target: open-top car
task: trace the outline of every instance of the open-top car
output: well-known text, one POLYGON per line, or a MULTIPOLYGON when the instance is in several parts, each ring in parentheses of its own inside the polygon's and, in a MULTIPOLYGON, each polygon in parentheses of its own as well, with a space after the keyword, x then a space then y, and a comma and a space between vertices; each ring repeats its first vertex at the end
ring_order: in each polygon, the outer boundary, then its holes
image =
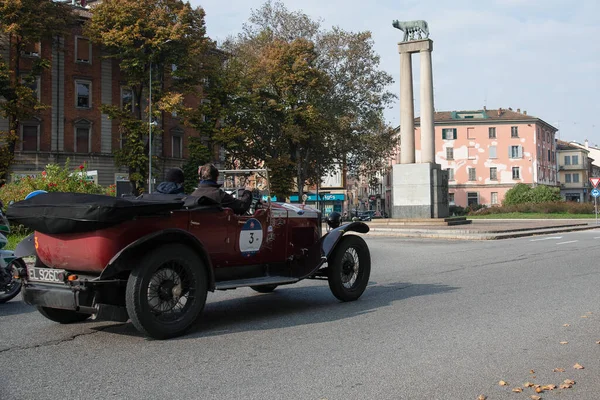
POLYGON ((291 204, 271 201, 267 170, 221 171, 225 191, 235 195, 246 186, 254 188, 252 206, 246 215, 238 215, 206 198, 181 195, 147 194, 135 199, 71 193, 46 193, 15 203, 8 208, 7 215, 15 223, 21 223, 35 231, 18 245, 14 255, 30 261, 17 272, 23 283, 23 301, 34 306, 47 318, 60 323, 80 322, 90 318, 123 321, 130 319, 137 329, 150 337, 162 339, 182 334, 197 318, 204 307, 208 291, 250 287, 260 293, 271 292, 278 286, 296 283, 304 279, 326 279, 333 294, 341 301, 357 300, 366 288, 370 273, 370 253, 365 241, 353 232, 368 233, 369 227, 360 221, 340 226, 338 221, 329 221, 333 228, 323 236, 321 215, 316 209, 300 204, 291 204))

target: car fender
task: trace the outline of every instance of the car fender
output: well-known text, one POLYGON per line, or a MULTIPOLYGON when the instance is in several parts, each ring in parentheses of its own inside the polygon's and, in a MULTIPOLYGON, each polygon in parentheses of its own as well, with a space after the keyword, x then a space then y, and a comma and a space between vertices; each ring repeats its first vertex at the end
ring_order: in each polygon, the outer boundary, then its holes
POLYGON ((321 247, 322 255, 328 259, 333 252, 335 248, 339 242, 342 236, 346 233, 352 231, 365 234, 368 233, 370 229, 368 225, 363 222, 356 221, 358 222, 352 222, 348 224, 342 225, 332 230, 326 234, 323 238, 321 243, 321 247))
POLYGON ((14 252, 14 256, 17 258, 21 258, 36 255, 34 233, 33 233, 21 240, 17 245, 14 252))
POLYGON ((107 279, 114 276, 120 272, 132 270, 134 266, 132 262, 126 262, 130 258, 135 258, 137 254, 142 252, 149 248, 155 248, 163 244, 172 243, 178 243, 185 244, 189 246, 198 253, 207 268, 209 290, 215 291, 215 283, 214 270, 208 252, 203 244, 194 236, 185 230, 177 229, 166 229, 161 231, 151 233, 136 240, 119 251, 108 263, 102 272, 99 279, 107 279))

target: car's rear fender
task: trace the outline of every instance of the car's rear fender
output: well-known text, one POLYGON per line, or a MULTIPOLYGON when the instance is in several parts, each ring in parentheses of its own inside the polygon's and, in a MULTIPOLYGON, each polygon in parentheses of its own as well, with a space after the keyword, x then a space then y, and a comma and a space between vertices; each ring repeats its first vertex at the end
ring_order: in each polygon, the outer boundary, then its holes
POLYGON ((211 291, 215 291, 215 280, 213 267, 207 251, 203 244, 194 236, 188 232, 180 229, 166 229, 142 237, 131 243, 116 254, 109 262, 102 272, 99 279, 108 279, 126 271, 130 271, 135 267, 135 263, 141 259, 144 253, 161 245, 169 243, 175 243, 184 244, 196 251, 207 268, 208 286, 211 291))
POLYGON ((352 222, 348 224, 342 225, 330 231, 330 232, 323 236, 321 244, 322 255, 328 259, 341 239, 344 234, 351 231, 365 234, 369 232, 369 226, 363 222, 356 221, 358 222, 352 222))

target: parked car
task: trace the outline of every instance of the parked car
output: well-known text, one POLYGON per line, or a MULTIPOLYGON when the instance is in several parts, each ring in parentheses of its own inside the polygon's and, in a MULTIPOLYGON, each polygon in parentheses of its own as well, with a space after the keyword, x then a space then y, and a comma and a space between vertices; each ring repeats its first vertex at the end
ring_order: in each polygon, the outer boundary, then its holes
POLYGON ((90 318, 124 321, 130 320, 140 332, 158 340, 183 334, 199 316, 204 307, 208 292, 248 287, 260 293, 272 292, 279 286, 293 284, 305 279, 327 279, 332 294, 342 301, 354 301, 362 295, 369 280, 371 264, 369 249, 362 237, 348 232, 368 233, 369 227, 360 221, 338 226, 323 235, 320 212, 308 206, 271 202, 266 170, 220 171, 229 192, 237 193, 236 186, 243 187, 253 183, 257 189, 251 211, 245 215, 238 215, 202 197, 152 194, 136 199, 126 199, 107 196, 69 193, 47 193, 10 205, 7 215, 14 222, 23 224, 36 231, 18 245, 15 252, 16 257, 32 256, 30 262, 18 271, 23 283, 23 300, 35 306, 44 317, 60 323, 80 322, 90 318))

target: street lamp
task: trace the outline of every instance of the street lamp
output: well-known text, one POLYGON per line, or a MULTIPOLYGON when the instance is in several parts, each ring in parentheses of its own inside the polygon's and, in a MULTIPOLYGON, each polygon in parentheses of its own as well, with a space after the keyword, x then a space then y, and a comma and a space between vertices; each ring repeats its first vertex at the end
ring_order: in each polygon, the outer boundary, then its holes
MULTIPOLYGON (((152 129, 154 125, 157 125, 157 123, 152 121, 152 59, 150 59, 149 76, 149 117, 148 115, 149 121, 149 138, 148 136, 149 144, 149 161, 148 184, 148 193, 152 193, 152 129)), ((163 45, 172 41, 171 39, 168 39, 162 43, 163 45)))

